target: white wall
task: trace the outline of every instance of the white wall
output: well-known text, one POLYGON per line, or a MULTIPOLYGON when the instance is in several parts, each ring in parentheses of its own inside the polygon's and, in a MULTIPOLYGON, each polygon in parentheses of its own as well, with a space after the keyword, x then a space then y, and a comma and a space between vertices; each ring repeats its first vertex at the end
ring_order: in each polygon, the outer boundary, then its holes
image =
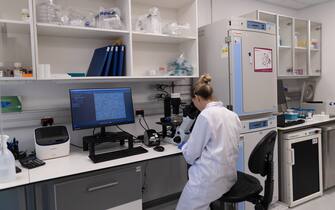
POLYGON ((315 97, 316 100, 325 100, 329 99, 333 100, 335 97, 335 62, 334 56, 335 42, 335 21, 335 15, 334 11, 335 7, 335 1, 330 1, 330 2, 306 9, 298 13, 299 16, 303 18, 310 19, 314 21, 321 22, 323 26, 322 29, 322 74, 321 78, 318 82, 315 97))
MULTIPOLYGON (((212 17, 213 21, 215 21, 226 18, 240 16, 249 13, 258 9, 281 14, 293 16, 296 14, 296 11, 278 6, 272 5, 257 1, 253 0, 212 0, 212 6, 213 10, 212 17)), ((211 23, 211 0, 199 0, 199 7, 198 5, 199 10, 198 15, 199 13, 199 24, 200 26, 211 23)))

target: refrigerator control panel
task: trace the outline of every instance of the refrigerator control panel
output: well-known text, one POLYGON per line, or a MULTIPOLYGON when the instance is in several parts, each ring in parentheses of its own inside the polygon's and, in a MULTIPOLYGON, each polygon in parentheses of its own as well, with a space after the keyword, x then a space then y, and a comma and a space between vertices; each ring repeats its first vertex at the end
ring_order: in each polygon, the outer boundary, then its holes
POLYGON ((270 116, 270 117, 254 119, 244 120, 240 121, 242 122, 242 133, 256 132, 257 131, 274 128, 277 127, 277 121, 275 116, 270 116))

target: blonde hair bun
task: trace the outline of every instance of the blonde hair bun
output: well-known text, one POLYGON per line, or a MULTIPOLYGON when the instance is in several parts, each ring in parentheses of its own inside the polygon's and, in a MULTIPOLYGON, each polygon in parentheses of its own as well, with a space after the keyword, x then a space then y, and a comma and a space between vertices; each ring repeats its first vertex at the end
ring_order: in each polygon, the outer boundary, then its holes
POLYGON ((209 74, 205 74, 201 76, 200 77, 192 89, 192 98, 194 98, 196 96, 200 96, 205 99, 207 100, 212 98, 213 90, 213 89, 210 83, 212 79, 212 78, 209 74))
POLYGON ((205 74, 201 76, 198 81, 201 83, 206 84, 210 83, 212 81, 212 77, 208 74, 205 74))

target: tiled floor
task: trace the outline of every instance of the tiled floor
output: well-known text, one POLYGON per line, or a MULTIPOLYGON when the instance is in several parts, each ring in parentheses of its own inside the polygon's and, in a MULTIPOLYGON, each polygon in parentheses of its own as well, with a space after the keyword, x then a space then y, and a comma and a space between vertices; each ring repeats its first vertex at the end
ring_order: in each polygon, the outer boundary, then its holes
MULTIPOLYGON (((315 199, 290 209, 288 210, 335 210, 335 189, 325 192, 323 196, 315 199)), ((148 210, 174 210, 176 206, 177 202, 178 201, 173 201, 160 206, 154 207, 155 208, 145 209, 148 210)), ((276 206, 273 210, 283 210, 288 208, 276 206)))
POLYGON ((335 210, 335 189, 331 189, 333 190, 326 191, 323 196, 310 201, 301 205, 297 206, 294 208, 291 209, 294 210, 335 210))

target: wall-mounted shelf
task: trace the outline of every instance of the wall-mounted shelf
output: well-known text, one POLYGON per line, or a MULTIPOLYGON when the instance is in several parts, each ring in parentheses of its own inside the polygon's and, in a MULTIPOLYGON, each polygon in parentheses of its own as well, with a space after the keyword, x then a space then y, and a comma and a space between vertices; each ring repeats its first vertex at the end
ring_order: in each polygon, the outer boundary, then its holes
POLYGON ((37 35, 46 36, 72 37, 81 38, 101 39, 105 39, 122 36, 125 35, 129 35, 129 31, 119 30, 106 29, 98 28, 83 27, 73 26, 58 25, 43 23, 37 23, 37 35))
POLYGON ((14 21, 0 20, 0 28, 3 34, 5 31, 6 33, 23 34, 30 34, 30 23, 28 22, 18 21, 14 21))
POLYGON ((290 75, 288 76, 278 76, 277 79, 280 80, 295 79, 306 79, 310 77, 308 76, 302 76, 290 75))
POLYGON ((279 46, 280 49, 292 49, 292 47, 290 46, 279 46))
POLYGON ((0 19, 0 28, 2 32, 13 33, 18 33, 29 34, 30 32, 30 22, 14 20, 0 19))
POLYGON ((308 51, 308 49, 304 47, 295 47, 295 52, 300 52, 307 53, 308 51))
POLYGON ((132 33, 133 37, 133 41, 143 42, 160 43, 181 43, 187 41, 196 41, 197 39, 196 37, 184 36, 177 36, 162 34, 157 34, 138 32, 134 32, 132 33))
POLYGON ((63 76, 65 77, 46 78, 45 78, 39 80, 48 81, 69 80, 91 80, 96 81, 103 80, 107 80, 111 81, 116 80, 129 80, 148 79, 180 79, 191 78, 195 78, 198 76, 130 76, 114 77, 110 76, 112 77, 107 76, 105 77, 71 77, 63 76))
MULTIPOLYGON (((144 80, 178 79, 198 77, 198 40, 197 0, 174 0, 170 1, 160 0, 94 0, 58 0, 54 2, 63 9, 72 8, 77 8, 83 11, 89 11, 98 12, 100 7, 109 8, 118 7, 121 12, 121 18, 123 22, 122 30, 91 27, 72 26, 68 25, 39 22, 38 15, 38 5, 44 0, 22 0, 16 2, 5 0, 9 5, 10 11, 0 7, 1 20, 0 18, 0 27, 8 34, 25 34, 27 44, 25 48, 31 52, 23 52, 3 53, 12 51, 1 48, 7 44, 0 45, 0 61, 7 63, 21 62, 23 66, 29 65, 33 66, 33 78, 18 78, 12 77, 0 78, 0 80, 11 81, 41 80, 54 81, 99 81, 121 81, 144 80), (115 77, 67 77, 66 73, 86 73, 92 58, 95 49, 115 44, 115 40, 121 41, 125 46, 125 76, 115 77), (189 24, 191 28, 179 36, 138 32, 134 30, 136 22, 138 17, 147 13, 152 6, 159 7, 163 26, 168 23, 175 22, 179 24, 189 24), (194 68, 193 76, 148 76, 151 75, 160 75, 165 72, 169 63, 177 59, 182 53, 194 68), (39 76, 36 67, 40 64, 50 64, 51 75, 58 75, 53 78, 46 78, 39 76), (21 21, 21 8, 29 8, 31 18, 29 22, 21 21), (25 61, 31 56, 30 62, 25 61)), ((12 46, 11 49, 19 49, 12 46)))

